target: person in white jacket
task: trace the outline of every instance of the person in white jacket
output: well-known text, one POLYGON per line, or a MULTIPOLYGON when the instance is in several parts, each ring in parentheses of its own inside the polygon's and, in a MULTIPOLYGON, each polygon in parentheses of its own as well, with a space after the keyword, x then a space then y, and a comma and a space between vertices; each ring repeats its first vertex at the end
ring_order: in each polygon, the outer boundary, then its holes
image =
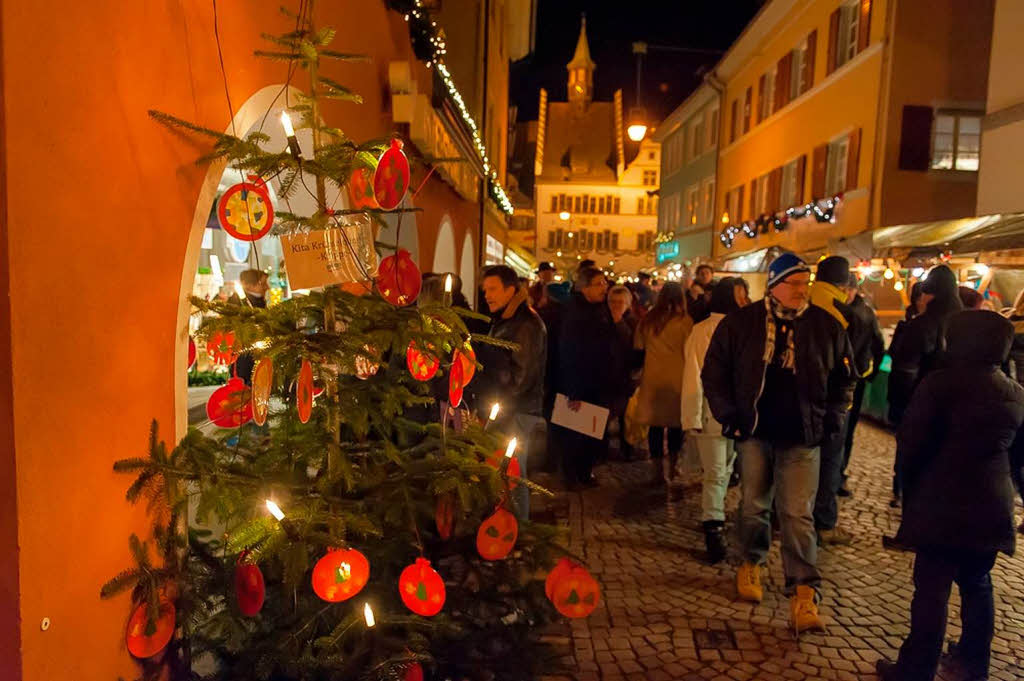
POLYGON ((722 426, 714 419, 704 394, 701 377, 705 356, 717 325, 729 313, 750 303, 747 286, 742 278, 723 278, 713 288, 709 305, 710 316, 694 326, 684 346, 684 354, 681 405, 681 424, 688 438, 693 438, 703 470, 702 501, 702 520, 709 563, 715 564, 725 558, 726 548, 724 537, 725 513, 725 498, 735 457, 733 442, 722 434, 722 426))

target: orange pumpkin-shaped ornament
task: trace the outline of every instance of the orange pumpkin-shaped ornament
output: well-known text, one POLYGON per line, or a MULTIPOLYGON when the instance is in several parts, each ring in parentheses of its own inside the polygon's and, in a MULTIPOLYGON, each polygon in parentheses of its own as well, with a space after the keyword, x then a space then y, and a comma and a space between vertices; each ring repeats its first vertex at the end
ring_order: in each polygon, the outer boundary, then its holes
POLYGON ((410 342, 407 351, 407 366, 409 371, 413 378, 419 381, 430 381, 437 373, 440 366, 440 360, 434 355, 428 352, 421 351, 414 342, 410 342))
POLYGON ((234 363, 237 357, 240 346, 237 342, 233 331, 216 331, 209 337, 206 347, 208 355, 214 365, 221 366, 228 366, 234 363))
POLYGON ((248 551, 242 553, 236 566, 234 578, 234 586, 239 609, 243 616, 254 616, 260 611, 265 599, 265 582, 260 568, 256 565, 247 561, 248 551))
POLYGON ((518 523, 514 515, 503 508, 499 508, 481 524, 477 534, 477 548, 480 556, 486 560, 500 560, 506 558, 510 553, 515 544, 518 534, 518 523))
POLYGON ((219 201, 218 210, 218 221, 221 227, 234 238, 246 241, 255 241, 267 234, 273 225, 274 211, 265 182, 258 176, 250 175, 247 182, 239 183, 227 189, 219 201))
POLYGON ((359 167, 352 172, 347 186, 351 207, 357 209, 379 209, 380 207, 374 196, 373 186, 371 180, 373 172, 371 169, 364 167, 359 167))
POLYGON ((149 607, 147 603, 139 604, 133 612, 129 620, 126 632, 126 645, 130 653, 137 658, 148 658, 154 656, 165 648, 171 640, 175 628, 176 616, 176 609, 173 603, 169 599, 161 598, 159 602, 159 610, 154 629, 148 631, 149 607))
POLYGON ((207 416, 214 425, 223 428, 235 428, 249 422, 253 417, 253 410, 248 388, 240 378, 234 376, 223 386, 212 393, 206 405, 207 416))
POLYGON ((266 422, 269 411, 269 406, 273 375, 273 362, 268 358, 263 358, 257 364, 252 374, 252 403, 251 408, 254 422, 262 427, 266 422))
POLYGON ((400 594, 404 603, 412 612, 424 616, 432 616, 437 614, 443 606, 446 596, 444 583, 441 577, 430 565, 429 561, 423 558, 417 558, 414 564, 404 569, 400 576, 399 583, 400 594))
POLYGON ((410 184, 410 168, 408 159, 402 150, 403 144, 401 140, 393 138, 389 149, 385 151, 379 160, 373 179, 373 191, 377 202, 383 210, 392 210, 400 204, 408 191, 410 184))
POLYGON ((424 681, 424 671, 419 662, 411 662, 404 667, 403 681, 424 681))
POLYGON ((559 613, 570 618, 580 618, 589 616, 596 608, 600 601, 600 588, 598 583, 585 568, 579 566, 571 568, 554 586, 552 602, 559 613))
POLYGON ((454 353, 454 361, 461 364, 463 369, 463 386, 468 385, 474 376, 476 371, 476 357, 475 352, 468 341, 465 345, 454 353))
POLYGON ((549 600, 553 600, 554 589, 559 581, 570 573, 573 568, 582 567, 568 558, 562 557, 549 574, 545 581, 545 594, 549 600))
POLYGON ((452 365, 449 372, 449 403, 452 409, 459 407, 463 398, 465 384, 463 364, 456 359, 452 365))
POLYGON ((422 274, 407 250, 399 249, 395 254, 385 257, 380 263, 376 278, 377 288, 383 298, 393 305, 398 306, 405 306, 414 302, 420 293, 422 284, 422 274))
POLYGON ((313 393, 314 387, 312 367, 308 360, 303 359, 300 369, 298 380, 296 384, 297 409, 300 422, 304 424, 308 422, 311 416, 313 404, 313 393))
POLYGON ((369 563, 362 553, 354 549, 334 549, 318 561, 313 570, 312 581, 314 592, 322 599, 328 602, 341 602, 353 597, 361 591, 369 580, 369 563))
POLYGON ((455 520, 455 510, 456 500, 454 494, 444 494, 438 498, 435 513, 435 520, 439 536, 444 540, 448 540, 453 533, 455 520))

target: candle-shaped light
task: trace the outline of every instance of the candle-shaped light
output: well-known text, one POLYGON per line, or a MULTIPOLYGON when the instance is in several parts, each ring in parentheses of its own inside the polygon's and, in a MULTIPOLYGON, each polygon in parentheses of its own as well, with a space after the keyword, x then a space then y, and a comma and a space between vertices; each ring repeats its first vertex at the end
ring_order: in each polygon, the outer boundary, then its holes
POLYGON ((368 601, 364 606, 364 616, 367 628, 373 628, 375 625, 375 621, 374 614, 371 607, 368 601))
POLYGON ((489 417, 489 421, 495 421, 499 413, 500 409, 500 403, 494 403, 490 410, 489 417))
POLYGON ((517 445, 517 438, 513 437, 509 442, 504 456, 508 459, 512 458, 515 452, 517 445))
POLYGON ((281 122, 286 135, 289 149, 293 157, 297 159, 301 157, 301 149, 298 143, 290 117, 287 111, 283 111, 281 115, 281 122))
POLYGON ((445 275, 444 284, 444 291, 443 302, 445 306, 450 306, 452 299, 453 278, 451 272, 445 275))
POLYGON ((281 521, 284 519, 285 515, 278 505, 273 501, 268 499, 266 502, 266 506, 269 512, 274 516, 276 520, 281 521))

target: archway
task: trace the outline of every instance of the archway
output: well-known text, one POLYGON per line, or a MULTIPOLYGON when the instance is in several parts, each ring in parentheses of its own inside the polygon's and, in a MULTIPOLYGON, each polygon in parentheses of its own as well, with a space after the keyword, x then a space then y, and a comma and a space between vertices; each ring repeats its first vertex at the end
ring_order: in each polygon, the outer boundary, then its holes
POLYGON ((461 264, 459 272, 463 285, 463 293, 468 300, 472 301, 476 298, 475 294, 477 269, 476 262, 477 262, 474 250, 474 245, 470 231, 467 230, 463 243, 461 257, 461 264))
POLYGON ((455 240, 452 222, 448 214, 444 214, 442 218, 435 247, 433 263, 431 270, 436 273, 457 272, 457 265, 455 259, 455 240))

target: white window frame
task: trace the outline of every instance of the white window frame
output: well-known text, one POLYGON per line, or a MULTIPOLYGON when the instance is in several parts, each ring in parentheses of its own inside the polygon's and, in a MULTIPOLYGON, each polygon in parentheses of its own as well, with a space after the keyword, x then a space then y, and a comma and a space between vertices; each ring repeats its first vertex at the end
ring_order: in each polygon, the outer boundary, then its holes
POLYGON ((775 87, 775 83, 777 71, 777 66, 765 73, 766 85, 762 97, 759 102, 759 117, 762 121, 770 117, 773 112, 775 87))
POLYGON ((715 198, 715 179, 713 177, 703 180, 701 186, 701 199, 703 222, 706 224, 712 222, 714 218, 713 214, 715 198))
POLYGON ((705 152, 704 143, 706 135, 706 123, 703 116, 699 116, 697 120, 694 124, 694 153, 693 158, 698 158, 705 152))
POLYGON ((713 149, 718 145, 719 118, 720 112, 719 107, 715 106, 708 111, 708 149, 713 149))
POLYGON ((730 224, 734 224, 738 223, 741 215, 740 196, 741 191, 740 190, 743 185, 736 185, 729 193, 729 199, 727 209, 730 224))
POLYGON ((692 185, 686 188, 685 195, 685 227, 690 227, 696 224, 696 220, 698 215, 699 205, 699 187, 696 185, 692 185))
POLYGON ((796 159, 783 166, 781 182, 780 183, 780 192, 779 203, 783 210, 797 205, 797 196, 798 178, 797 173, 800 159, 796 159))
POLYGON ((790 79, 790 102, 801 95, 802 75, 804 61, 806 57, 807 43, 806 38, 793 49, 790 79))
POLYGON ((768 212, 768 206, 771 199, 768 192, 771 173, 768 172, 757 178, 757 195, 755 204, 756 208, 754 218, 768 212))
POLYGON ((836 51, 836 69, 852 60, 856 55, 858 50, 859 38, 860 4, 859 0, 853 0, 840 7, 840 17, 836 51))
POLYGON ((826 170, 825 189, 827 196, 833 196, 846 190, 846 186, 849 149, 849 135, 845 135, 832 141, 828 144, 826 170))
POLYGON ((977 172, 980 165, 980 145, 982 112, 947 110, 937 110, 933 121, 930 160, 930 170, 952 170, 964 172, 977 172), (939 134, 950 136, 950 154, 947 166, 945 162, 938 162, 936 158, 936 141, 939 134), (961 126, 963 119, 977 119, 978 133, 962 133, 961 126), (938 133, 939 119, 951 119, 953 126, 952 133, 938 133), (968 136, 977 138, 976 149, 971 152, 963 148, 962 140, 968 136), (973 157, 973 165, 970 159, 964 157, 973 157))

